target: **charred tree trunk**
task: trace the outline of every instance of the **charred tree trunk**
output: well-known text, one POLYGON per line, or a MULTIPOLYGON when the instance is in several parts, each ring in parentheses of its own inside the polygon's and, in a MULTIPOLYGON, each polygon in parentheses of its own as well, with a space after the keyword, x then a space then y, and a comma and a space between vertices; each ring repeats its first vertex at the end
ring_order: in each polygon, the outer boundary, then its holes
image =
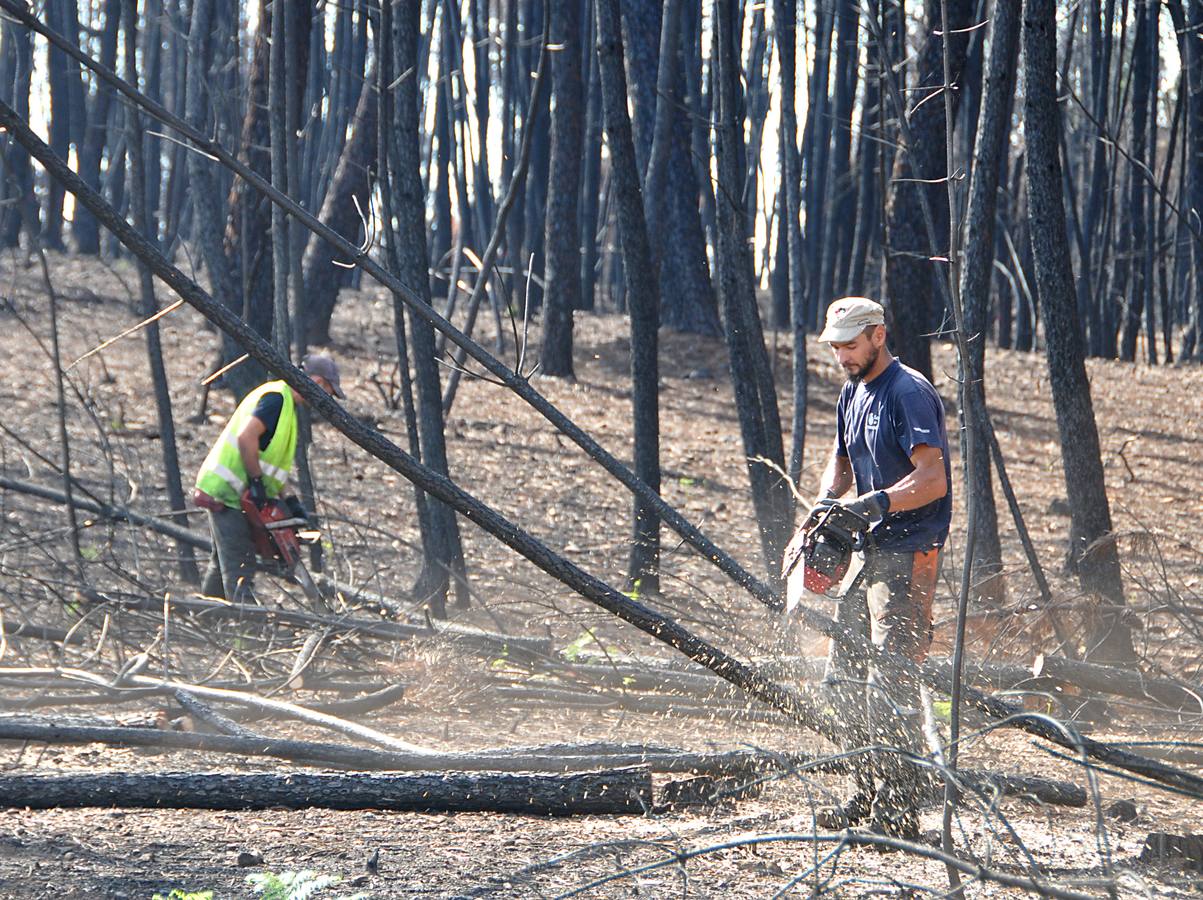
POLYGON ((588 34, 583 47, 583 71, 587 71, 588 77, 585 86, 586 97, 580 206, 579 241, 581 249, 578 309, 590 310, 594 308, 596 284, 597 280, 601 178, 602 121, 600 75, 595 45, 595 18, 592 14, 592 0, 581 0, 583 8, 588 14, 583 17, 586 21, 588 34))
MULTIPOLYGON (((935 277, 944 277, 929 257, 947 254, 947 245, 932 247, 924 223, 919 192, 924 192, 934 214, 936 235, 948 234, 945 174, 945 116, 942 102, 932 95, 944 85, 943 38, 939 33, 940 6, 928 0, 927 34, 919 60, 920 70, 919 88, 911 95, 908 112, 910 143, 896 158, 887 214, 886 300, 894 352, 902 361, 932 379, 930 335, 933 330, 932 294, 935 277)), ((974 4, 968 0, 949 0, 948 13, 949 26, 955 36, 949 46, 953 78, 958 81, 965 61, 968 36, 963 30, 970 24, 974 4)), ((959 91, 954 96, 959 103, 959 91)))
MULTIPOLYGON (((368 216, 371 204, 372 178, 376 162, 378 115, 379 108, 375 88, 376 72, 372 70, 363 84, 352 122, 352 135, 345 143, 318 218, 333 230, 354 240, 362 231, 361 216, 368 216)), ((342 260, 328 243, 315 236, 310 239, 303 259, 303 270, 305 315, 303 325, 308 343, 323 344, 330 342, 330 324, 348 261, 342 260)))
POLYGON ((792 527, 793 499, 786 480, 779 473, 784 467, 782 435, 774 385, 755 295, 749 234, 741 188, 744 173, 743 110, 739 98, 739 72, 734 0, 716 0, 714 7, 716 24, 713 61, 716 106, 715 157, 718 164, 717 206, 719 243, 717 257, 731 373, 765 565, 770 577, 776 579, 785 545, 792 527), (765 461, 776 464, 776 472, 765 461))
POLYGON ((796 53, 797 37, 796 4, 793 0, 775 0, 774 17, 777 24, 777 44, 782 84, 782 131, 781 140, 782 160, 781 175, 785 191, 785 203, 779 228, 785 230, 788 261, 789 318, 792 327, 793 347, 793 425, 788 472, 792 483, 797 484, 800 476, 805 442, 806 417, 808 406, 807 346, 806 341, 807 323, 804 248, 800 223, 800 161, 797 142, 796 88, 796 53))
MULTIPOLYGON (((400 79, 395 89, 396 114, 390 157, 396 164, 390 172, 396 201, 398 276, 429 305, 430 301, 428 250, 426 242, 425 193, 420 177, 419 134, 419 99, 415 77, 400 79)), ((433 616, 444 619, 446 598, 454 576, 457 601, 466 606, 468 594, 458 523, 452 511, 445 504, 427 497, 430 516, 429 528, 423 528, 424 565, 412 593, 426 600, 433 616)), ((413 350, 422 461, 445 476, 448 470, 441 397, 433 331, 428 321, 411 314, 409 326, 413 350)), ((391 37, 395 55, 394 71, 404 73, 416 68, 421 0, 407 0, 396 5, 391 37)))
POLYGON ((1026 170, 1028 181, 1029 218, 1052 393, 1056 412, 1071 520, 1069 560, 1084 590, 1100 595, 1108 606, 1087 638, 1089 655, 1096 660, 1128 661, 1134 658, 1130 631, 1121 618, 1125 603, 1117 547, 1114 539, 1089 384, 1085 367, 1081 325, 1078 316, 1064 212, 1059 133, 1061 126, 1056 89, 1056 29, 1054 0, 1025 0, 1023 34, 1025 74, 1025 131, 1027 139, 1026 170))
POLYGON ((542 343, 543 372, 548 375, 573 377, 573 313, 580 305, 580 235, 577 227, 583 135, 580 4, 574 0, 549 4, 551 43, 561 49, 552 55, 551 65, 553 110, 551 117, 551 153, 545 231, 546 261, 545 275, 546 285, 542 343))
MULTIPOLYGON (((596 0, 598 49, 606 138, 613 170, 615 203, 627 283, 627 303, 631 324, 631 371, 635 445, 634 454, 636 474, 654 491, 660 491, 658 326, 659 322, 658 272, 648 238, 630 119, 627 112, 627 91, 619 0, 596 0)), ((634 504, 634 527, 628 570, 628 583, 643 593, 659 593, 660 519, 654 508, 636 496, 634 504)))
MULTIPOLYGON (((967 344, 965 399, 966 412, 975 419, 976 435, 988 434, 984 372, 990 293, 992 283, 999 184, 1008 145, 1016 80, 1022 0, 994 0, 983 102, 980 106, 970 198, 965 228, 967 236, 961 282, 967 344)), ((995 604, 1003 599, 1001 551, 989 453, 976 453, 974 466, 966 472, 967 493, 973 493, 975 512, 975 536, 971 578, 975 594, 995 604)))
MULTIPOLYGON (((271 204, 239 178, 234 181, 227 203, 228 215, 224 238, 224 252, 231 291, 229 303, 253 329, 264 335, 271 335, 273 314, 272 292, 271 204)), ((272 12, 269 0, 260 0, 259 31, 256 36, 247 91, 247 105, 239 143, 241 157, 257 174, 270 179, 270 119, 268 105, 268 89, 272 12)), ((304 81, 307 72, 309 36, 314 6, 307 3, 295 4, 297 70, 291 75, 304 81)), ((240 397, 264 379, 264 371, 249 361, 229 370, 221 382, 240 397)), ((228 363, 240 355, 226 337, 223 341, 223 360, 228 363)))
MULTIPOLYGON (((84 144, 80 152, 78 169, 81 176, 91 188, 99 189, 102 156, 109 137, 109 112, 112 96, 112 89, 102 82, 97 84, 95 96, 89 112, 84 144)), ((107 0, 104 7, 104 25, 100 35, 100 61, 106 68, 115 69, 120 18, 120 0, 107 0)), ((94 217, 85 209, 78 209, 75 214, 72 229, 77 251, 86 254, 97 254, 100 248, 99 227, 94 217)))
MULTIPOLYGON (((163 356, 158 323, 152 320, 143 328, 146 337, 149 369, 151 374, 159 428, 160 445, 163 457, 165 485, 174 523, 181 528, 188 528, 187 508, 182 488, 172 406, 163 356)), ((142 156, 142 128, 137 107, 127 106, 125 110, 129 158, 130 204, 135 226, 149 241, 154 239, 148 232, 142 156)), ((136 45, 137 27, 136 0, 124 0, 124 3, 109 3, 106 12, 120 23, 123 7, 125 22, 125 47, 130 48, 125 57, 125 80, 136 84, 135 56, 131 49, 136 45)), ((138 261, 141 315, 148 319, 158 311, 152 274, 144 262, 138 261)), ((200 578, 192 547, 183 541, 177 541, 180 577, 189 584, 199 584, 200 578)))
MULTIPOLYGON (((1119 351, 1120 359, 1133 362, 1136 357, 1137 342, 1145 310, 1151 271, 1147 242, 1149 216, 1146 207, 1146 183, 1145 168, 1148 162, 1150 113, 1156 119, 1156 91, 1151 86, 1157 51, 1157 5, 1139 0, 1134 5, 1136 24, 1132 61, 1132 95, 1133 109, 1130 148, 1132 158, 1127 207, 1122 216, 1121 234, 1125 237, 1119 253, 1130 274, 1127 300, 1119 351)), ((1148 339, 1153 340, 1153 329, 1148 329, 1148 339)))
MULTIPOLYGON (((3 159, 5 180, 2 196, 13 201, 0 208, 0 247, 18 247, 22 223, 22 209, 32 209, 36 203, 34 196, 33 174, 28 151, 20 144, 6 141, 3 159)), ((2 41, 3 81, 0 85, 0 95, 24 119, 29 119, 33 61, 32 48, 32 32, 5 19, 3 23, 2 41)), ((30 227, 36 228, 36 221, 30 221, 30 227)))

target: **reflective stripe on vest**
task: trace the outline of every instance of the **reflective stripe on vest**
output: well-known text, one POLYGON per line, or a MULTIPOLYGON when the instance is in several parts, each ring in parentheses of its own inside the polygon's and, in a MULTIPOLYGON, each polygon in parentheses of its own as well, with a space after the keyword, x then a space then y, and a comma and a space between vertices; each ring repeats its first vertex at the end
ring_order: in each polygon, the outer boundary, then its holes
POLYGON ((278 497, 283 491, 293 464, 296 449, 297 425, 295 404, 291 390, 283 380, 264 384, 247 395, 239 405, 208 454, 197 475, 196 487, 229 508, 240 508, 241 496, 249 481, 237 444, 237 436, 253 414, 261 398, 268 393, 281 393, 283 401, 275 432, 267 447, 259 452, 259 462, 268 497, 278 497))

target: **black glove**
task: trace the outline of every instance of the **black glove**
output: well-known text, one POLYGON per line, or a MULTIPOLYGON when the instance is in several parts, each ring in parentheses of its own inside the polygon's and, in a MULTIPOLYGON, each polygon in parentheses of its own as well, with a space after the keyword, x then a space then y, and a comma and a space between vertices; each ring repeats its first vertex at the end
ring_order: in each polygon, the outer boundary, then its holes
POLYGON ((890 500, 888 495, 883 489, 860 496, 852 501, 842 504, 847 510, 870 520, 882 519, 888 511, 890 506, 890 500))
POLYGON ((258 509, 262 509, 266 506, 268 499, 266 488, 261 477, 256 477, 250 478, 248 489, 249 494, 252 501, 258 509))

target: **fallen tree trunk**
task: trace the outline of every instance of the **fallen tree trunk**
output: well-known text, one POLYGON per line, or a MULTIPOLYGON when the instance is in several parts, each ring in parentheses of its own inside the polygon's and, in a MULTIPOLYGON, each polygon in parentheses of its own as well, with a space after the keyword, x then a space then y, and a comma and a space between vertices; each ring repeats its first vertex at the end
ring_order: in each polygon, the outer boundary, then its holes
MULTIPOLYGON (((59 158, 9 105, 0 101, 0 123, 37 161, 159 278, 245 349, 251 357, 284 380, 339 432, 415 484, 496 537, 516 552, 593 603, 712 670, 754 696, 783 710, 797 722, 837 741, 845 731, 827 713, 664 616, 635 601, 576 566, 440 474, 423 465, 378 432, 363 425, 304 374, 170 262, 59 158)), ((653 506, 671 526, 711 558, 721 569, 773 610, 784 609, 782 599, 722 551, 530 387, 529 383, 469 340, 474 357, 574 439, 596 459, 607 458, 607 469, 653 506)), ((969 688, 962 695, 985 713, 1062 747, 1203 797, 1203 777, 1080 735, 1044 717, 1033 715, 969 688)), ((323 229, 320 223, 208 139, 105 69, 11 0, 0 0, 0 7, 47 38, 160 119, 216 154, 310 229, 323 229)), ((883 651, 816 610, 801 605, 794 610, 808 627, 829 635, 876 664, 891 665, 907 677, 917 677, 940 690, 949 691, 948 679, 928 666, 919 667, 883 651)), ((402 284, 339 236, 325 230, 320 233, 354 258, 365 270, 410 302, 414 299, 402 284)), ((462 335, 425 305, 417 301, 411 309, 461 342, 462 335)))
MULTIPOLYGON (((171 610, 184 611, 197 616, 245 621, 275 622, 302 627, 329 628, 360 634, 366 637, 389 640, 439 639, 490 658, 513 657, 522 662, 536 662, 547 658, 552 652, 551 639, 505 635, 454 624, 435 625, 435 629, 402 623, 323 615, 248 604, 233 604, 222 601, 173 596, 168 605, 171 610)), ((88 602, 109 604, 128 609, 161 611, 165 601, 159 598, 121 595, 107 592, 85 591, 80 594, 88 602)))
POLYGON ((73 633, 61 628, 25 623, 2 621, 0 625, 0 632, 5 638, 14 637, 27 637, 39 640, 56 643, 66 643, 77 645, 84 643, 84 635, 78 632, 73 633))
MULTIPOLYGON (((531 746, 467 753, 415 755, 313 742, 157 730, 151 728, 105 727, 48 723, 14 718, 0 718, 0 740, 63 744, 99 743, 280 758, 311 765, 336 765, 363 770, 392 771, 471 771, 568 773, 641 766, 658 773, 710 775, 727 778, 757 778, 772 771, 805 769, 808 773, 838 773, 846 771, 845 760, 816 758, 805 754, 773 754, 744 750, 715 753, 697 753, 668 748, 600 744, 531 746)), ((1033 799, 1055 805, 1084 806, 1087 801, 1085 789, 1071 783, 1050 779, 966 769, 960 777, 980 790, 1033 799)))
POLYGON ((1099 693, 1124 696, 1140 700, 1154 700, 1173 709, 1193 707, 1192 712, 1203 711, 1203 692, 1171 680, 1146 675, 1136 670, 1040 654, 1036 659, 1031 670, 1034 676, 1048 678, 1099 693))
POLYGON ((541 815, 640 814, 652 807, 651 773, 647 768, 635 767, 604 772, 568 774, 457 773, 423 774, 206 773, 43 775, 0 775, 0 806, 33 809, 99 807, 241 810, 326 808, 347 810, 376 809, 399 811, 448 812, 485 811, 541 815))
MULTIPOLYGON (((419 755, 430 755, 430 751, 396 738, 372 728, 332 715, 283 701, 259 696, 242 691, 231 690, 138 675, 125 675, 120 684, 161 689, 168 694, 183 690, 194 696, 202 699, 236 704, 324 728, 398 752, 419 755)), ((82 682, 102 687, 112 687, 116 685, 93 673, 77 669, 32 668, 28 669, 4 669, 0 671, 9 677, 25 674, 37 677, 58 677, 67 682, 82 682)))

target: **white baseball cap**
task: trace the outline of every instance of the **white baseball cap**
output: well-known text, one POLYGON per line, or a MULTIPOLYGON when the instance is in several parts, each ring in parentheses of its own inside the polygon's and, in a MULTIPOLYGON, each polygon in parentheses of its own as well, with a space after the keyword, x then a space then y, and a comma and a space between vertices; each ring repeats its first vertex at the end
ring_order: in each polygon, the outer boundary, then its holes
POLYGON ((866 327, 885 324, 885 311, 881 304, 871 299, 863 297, 844 297, 833 302, 827 310, 825 328, 818 338, 820 342, 833 343, 841 343, 853 341, 866 327))

